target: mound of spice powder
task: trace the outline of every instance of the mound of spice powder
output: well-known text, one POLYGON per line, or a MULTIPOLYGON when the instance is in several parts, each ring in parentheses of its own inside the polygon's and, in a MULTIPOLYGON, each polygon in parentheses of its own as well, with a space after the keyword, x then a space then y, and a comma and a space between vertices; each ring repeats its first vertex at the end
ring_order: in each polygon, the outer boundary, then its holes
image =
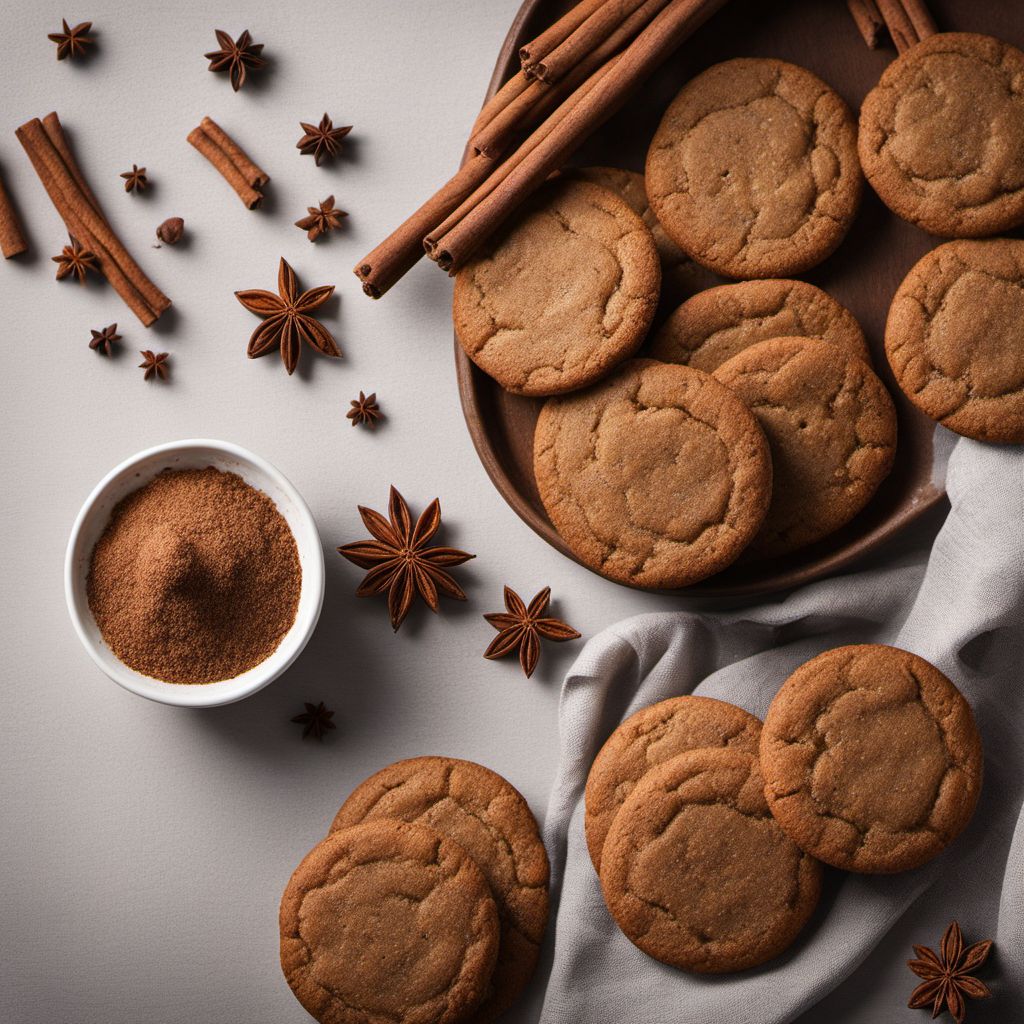
POLYGON ((264 661, 275 650, 295 620, 301 586, 301 570, 296 543, 287 522, 270 499, 236 474, 211 468, 165 471, 118 503, 93 553, 87 584, 88 603, 106 643, 120 660, 140 673, 171 683, 202 684, 234 677, 264 661))

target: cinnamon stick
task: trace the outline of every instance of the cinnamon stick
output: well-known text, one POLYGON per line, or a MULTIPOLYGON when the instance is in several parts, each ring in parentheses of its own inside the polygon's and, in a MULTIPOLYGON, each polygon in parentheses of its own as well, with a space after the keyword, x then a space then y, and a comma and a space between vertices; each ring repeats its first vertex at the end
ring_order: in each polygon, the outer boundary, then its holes
POLYGON ((937 26, 922 0, 902 0, 902 5, 915 31, 918 41, 937 33, 937 26))
POLYGON ((21 225, 1 178, 0 181, 0 250, 6 260, 26 251, 28 246, 21 225))
POLYGON ((847 5, 851 15, 867 46, 871 49, 876 49, 879 44, 880 35, 885 28, 885 23, 879 10, 875 0, 847 0, 847 5))
POLYGON ((248 209, 257 209, 261 204, 264 197, 261 190, 270 179, 227 134, 210 117, 204 117, 201 123, 187 137, 190 144, 200 152, 218 171, 231 186, 248 209))
POLYGON ((531 69, 537 62, 541 61, 583 24, 587 19, 605 4, 615 0, 581 0, 562 17, 537 37, 520 48, 519 54, 522 67, 529 78, 532 74, 531 69))
POLYGON ((95 195, 88 184, 77 163, 70 148, 62 125, 56 112, 52 111, 42 119, 43 127, 52 144, 56 148, 69 171, 75 180, 84 196, 100 216, 107 220, 95 195))
POLYGON ((935 24, 921 0, 877 0, 879 10, 898 52, 902 53, 927 36, 933 34, 937 31, 935 24))

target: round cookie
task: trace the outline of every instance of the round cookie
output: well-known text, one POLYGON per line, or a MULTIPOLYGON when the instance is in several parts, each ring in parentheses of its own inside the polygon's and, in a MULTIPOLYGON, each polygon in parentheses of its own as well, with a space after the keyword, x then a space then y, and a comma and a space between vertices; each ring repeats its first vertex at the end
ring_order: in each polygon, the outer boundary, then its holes
POLYGON ((766 795, 773 814, 789 836, 803 849, 831 865, 854 872, 889 873, 918 867, 941 852, 965 827, 975 808, 981 785, 983 765, 981 743, 971 709, 956 687, 930 663, 912 653, 881 645, 854 645, 829 650, 801 666, 786 680, 770 706, 762 733, 760 753, 766 795))
POLYGON ((455 1024, 466 1019, 485 996, 498 952, 498 915, 486 881, 475 863, 456 843, 423 826, 382 819, 332 833, 309 852, 293 874, 285 890, 280 907, 281 961, 285 977, 299 1001, 322 1024, 376 1024, 385 1019, 396 1024, 455 1024))
POLYGON ((760 528, 771 496, 771 463, 766 439, 752 414, 730 390, 699 370, 644 360, 633 360, 620 367, 613 376, 581 394, 548 400, 540 412, 534 439, 534 467, 540 497, 556 529, 579 560, 607 577, 634 586, 665 588, 686 586, 719 571, 734 561, 760 528))
POLYGON ((768 811, 757 757, 735 749, 704 749, 678 755, 643 776, 614 819, 603 850, 600 879, 608 909, 626 936, 642 951, 664 963, 701 974, 747 970, 780 954, 793 942, 819 902, 822 866, 793 843, 768 811))
POLYGON ((654 240, 640 218, 618 195, 589 182, 558 179, 546 184, 513 223, 485 244, 479 254, 456 274, 452 314, 458 339, 469 358, 507 390, 523 395, 544 396, 569 392, 596 381, 637 350, 649 328, 657 306, 660 284, 660 266, 654 240))
POLYGON ((840 243, 856 214, 862 185, 853 115, 842 99, 821 79, 801 67, 778 60, 742 58, 715 65, 686 84, 665 113, 649 148, 645 177, 650 204, 669 236, 696 261, 726 276, 737 278, 786 277, 805 271, 825 259, 840 243))
POLYGON ((717 699, 694 695, 687 695, 662 701, 636 712, 620 724, 608 738, 592 764, 586 784, 584 829, 589 852, 595 869, 600 870, 601 851, 615 815, 641 778, 651 769, 671 758, 694 749, 718 747, 757 753, 761 721, 738 706, 717 699))
POLYGON ((374 774, 354 790, 338 812, 331 827, 332 832, 365 821, 387 818, 427 825, 462 847, 480 868, 489 885, 498 910, 501 934, 498 955, 488 997, 471 1018, 474 1022, 493 1021, 514 1002, 534 972, 548 917, 548 859, 534 818, 523 796, 501 776, 477 763, 444 757, 420 757, 397 762, 374 774))
POLYGON ((884 203, 898 215, 931 233, 949 237, 971 237, 998 234, 1024 222, 1024 52, 992 37, 968 33, 942 33, 924 39, 890 64, 862 104, 858 145, 864 173, 884 203))
POLYGON ((714 376, 729 387, 754 412, 768 439, 773 462, 774 484, 772 503, 760 533, 750 550, 762 556, 779 556, 809 544, 843 527, 864 507, 892 467, 896 442, 896 415, 892 400, 882 383, 865 362, 811 338, 778 338, 749 347, 716 369, 714 376))
POLYGON ((886 353, 898 384, 912 402, 926 414, 961 435, 994 442, 1024 443, 1024 240, 996 239, 985 241, 956 241, 937 246, 915 265, 899 287, 890 308, 885 333, 886 353))
POLYGON ((862 331, 852 313, 821 289, 802 281, 781 279, 749 281, 709 288, 694 295, 677 308, 658 330, 647 352, 651 358, 690 366, 711 373, 731 357, 759 342, 779 337, 804 337, 820 339, 837 345, 849 354, 870 362, 870 354, 862 331))

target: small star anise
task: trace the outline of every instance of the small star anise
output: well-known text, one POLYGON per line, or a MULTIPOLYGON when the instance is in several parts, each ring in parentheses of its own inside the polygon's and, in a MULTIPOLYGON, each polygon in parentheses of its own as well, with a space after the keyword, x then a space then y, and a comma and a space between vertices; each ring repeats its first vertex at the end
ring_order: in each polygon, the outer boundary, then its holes
POLYGON ((409 612, 417 593, 435 614, 439 607, 439 592, 458 600, 466 600, 466 594, 446 570, 476 556, 453 548, 428 546, 441 524, 440 502, 435 497, 413 526, 408 506, 401 494, 392 486, 390 490, 389 519, 370 509, 358 506, 362 521, 373 538, 339 547, 338 552, 349 561, 369 571, 356 591, 357 596, 366 597, 386 591, 391 624, 396 633, 409 612))
POLYGON ((334 292, 334 285, 319 286, 298 294, 296 275, 288 262, 281 257, 279 269, 279 296, 264 290, 254 289, 234 292, 240 303, 251 312, 266 318, 250 337, 247 352, 249 358, 257 358, 276 348, 280 349, 282 360, 289 375, 293 373, 297 365, 303 339, 319 353, 331 357, 340 357, 341 353, 333 337, 322 324, 309 314, 323 304, 334 292))
POLYGON ((305 726, 302 735, 303 739, 310 737, 322 741, 327 731, 336 728, 336 724, 332 720, 335 712, 327 708, 322 701, 315 705, 304 701, 305 712, 293 717, 291 721, 305 726))
POLYGON ((913 946, 917 959, 908 961, 908 967, 917 975, 925 980, 915 988, 908 1003, 910 1009, 931 1006, 933 1019, 946 1009, 957 1024, 962 1024, 966 1016, 965 996, 977 999, 990 997, 992 993, 984 983, 971 975, 987 959, 993 944, 990 940, 979 942, 965 948, 962 932, 957 922, 953 920, 943 935, 938 955, 928 947, 913 946))
POLYGON ((535 596, 528 607, 512 589, 504 586, 504 601, 507 613, 485 613, 484 618, 499 632, 485 651, 484 657, 493 660, 503 657, 518 649, 520 664, 527 678, 531 677, 540 657, 540 638, 561 642, 580 638, 581 634, 561 620, 543 616, 550 602, 550 588, 546 587, 535 596))
POLYGON ((92 338, 89 343, 89 347, 93 350, 108 356, 111 354, 112 343, 120 340, 120 336, 117 332, 117 324, 113 323, 101 331, 91 330, 92 338))
POLYGON ((167 365, 168 353, 155 353, 149 349, 140 351, 144 361, 138 366, 144 369, 144 380, 148 381, 155 376, 164 381, 168 379, 169 369, 167 365))
POLYGON ((132 171, 121 173, 120 177, 125 180, 125 192, 131 192, 136 191, 143 192, 148 186, 148 180, 145 167, 140 168, 133 163, 132 171))
POLYGON ((319 207, 307 207, 308 215, 294 224, 307 232, 308 239, 313 242, 322 235, 330 231, 341 227, 343 218, 347 216, 346 212, 335 208, 335 197, 331 195, 319 204, 319 207))
POLYGON ((88 34, 91 28, 92 22, 83 22, 71 29, 66 20, 62 19, 63 32, 49 34, 48 39, 57 44, 57 60, 59 61, 69 58, 74 59, 84 54, 87 46, 91 45, 94 41, 88 34))
POLYGON ((60 255, 51 258, 53 262, 57 263, 56 280, 62 280, 69 276, 75 276, 80 283, 84 284, 87 271, 91 270, 98 271, 98 264, 95 254, 81 246, 74 237, 70 237, 70 245, 64 246, 60 255))
POLYGON ((208 70, 212 72, 228 71, 233 89, 237 92, 246 80, 247 69, 260 69, 266 65, 266 60, 260 57, 265 44, 253 44, 249 30, 245 30, 237 40, 233 40, 225 31, 217 29, 215 33, 221 49, 203 54, 210 62, 208 70))
POLYGON ((352 130, 352 126, 346 126, 338 128, 333 127, 332 120, 325 112, 318 126, 303 122, 299 122, 305 133, 296 145, 302 155, 313 154, 316 166, 320 165, 322 158, 333 158, 341 150, 341 140, 352 130))
POLYGON ((376 427, 376 422, 383 418, 376 400, 376 393, 371 393, 368 397, 360 390, 359 398, 350 402, 351 407, 346 415, 352 422, 352 427, 363 424, 372 429, 376 427))

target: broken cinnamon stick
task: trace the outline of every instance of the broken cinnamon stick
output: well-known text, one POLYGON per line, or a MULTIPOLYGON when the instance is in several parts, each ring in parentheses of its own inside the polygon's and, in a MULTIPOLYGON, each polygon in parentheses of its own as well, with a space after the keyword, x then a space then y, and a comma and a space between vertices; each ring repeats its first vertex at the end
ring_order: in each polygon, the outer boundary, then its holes
POLYGON ((7 260, 27 250, 27 243, 21 225, 1 178, 0 181, 0 251, 7 260))
POLYGON ((269 176, 256 165, 240 147, 210 117, 204 117, 202 121, 187 137, 190 144, 200 152, 218 171, 233 189, 248 209, 257 209, 264 199, 261 189, 270 181, 269 176))
POLYGON ((519 54, 522 67, 528 78, 532 76, 532 69, 535 64, 542 60, 582 25, 589 17, 606 4, 615 0, 581 0, 562 17, 537 37, 520 47, 519 54))
POLYGON ((851 15, 866 44, 871 50, 878 47, 881 34, 885 28, 885 23, 879 10, 875 0, 847 0, 847 5, 851 15))

